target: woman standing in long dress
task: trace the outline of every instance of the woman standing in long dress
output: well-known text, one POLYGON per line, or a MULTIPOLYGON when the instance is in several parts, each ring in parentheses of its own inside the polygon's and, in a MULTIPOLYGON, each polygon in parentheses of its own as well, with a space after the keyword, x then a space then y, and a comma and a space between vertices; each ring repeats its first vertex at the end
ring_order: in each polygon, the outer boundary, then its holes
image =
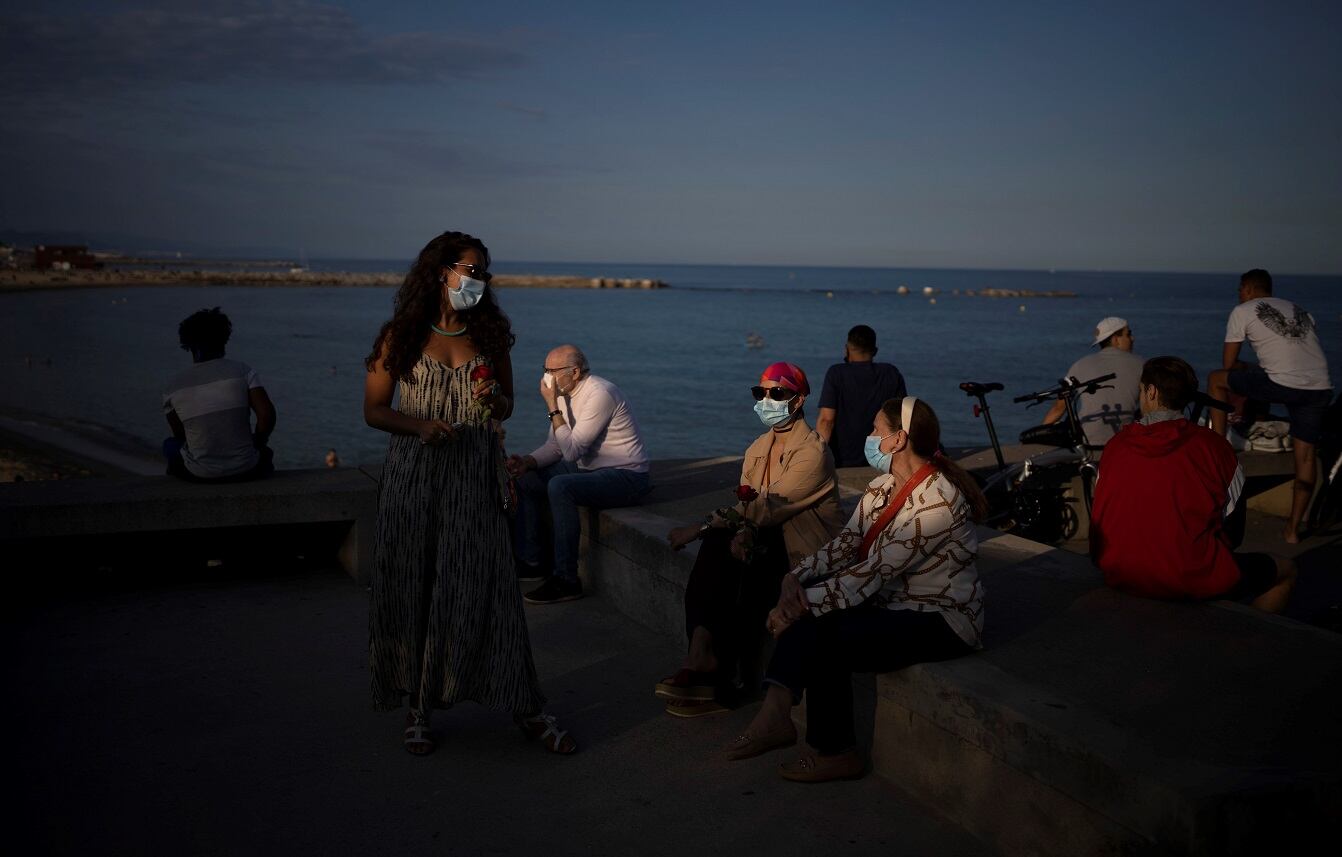
POLYGON ((379 709, 396 709, 409 702, 403 746, 416 756, 433 752, 430 712, 467 699, 511 714, 523 732, 556 753, 572 753, 577 743, 541 710, 545 701, 538 684, 511 550, 499 425, 512 411, 511 327, 488 286, 490 255, 481 240, 461 232, 444 232, 423 248, 397 294, 393 317, 382 326, 366 363, 364 414, 367 424, 392 434, 380 484, 370 618, 370 662, 374 703, 379 709))

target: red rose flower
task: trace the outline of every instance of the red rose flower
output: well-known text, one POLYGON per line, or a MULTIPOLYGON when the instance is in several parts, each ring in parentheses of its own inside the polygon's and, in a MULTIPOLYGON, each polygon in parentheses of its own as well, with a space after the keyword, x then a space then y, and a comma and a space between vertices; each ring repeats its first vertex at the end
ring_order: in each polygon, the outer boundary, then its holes
POLYGON ((741 484, 736 490, 737 499, 743 502, 749 502, 759 497, 758 493, 754 488, 747 484, 741 484))
POLYGON ((492 379, 494 375, 492 368, 486 364, 481 364, 471 371, 470 376, 470 380, 477 382, 492 379))

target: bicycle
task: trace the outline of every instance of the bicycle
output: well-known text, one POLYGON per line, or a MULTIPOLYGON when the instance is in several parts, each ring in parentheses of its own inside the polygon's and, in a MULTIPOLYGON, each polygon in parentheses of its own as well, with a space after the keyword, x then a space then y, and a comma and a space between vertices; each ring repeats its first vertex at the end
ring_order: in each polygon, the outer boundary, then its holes
POLYGON ((1020 441, 1057 447, 1012 464, 1006 463, 986 397, 988 393, 1005 388, 997 382, 965 382, 958 385, 967 395, 979 399, 974 409, 975 416, 984 418, 997 464, 997 472, 979 480, 990 505, 990 512, 985 523, 1034 540, 1054 544, 1067 541, 1076 535, 1080 521, 1076 510, 1064 495, 1076 477, 1080 477, 1083 503, 1088 518, 1090 513, 1093 487, 1098 471, 1080 423, 1076 407, 1077 397, 1082 393, 1093 394, 1115 378, 1113 372, 1084 382, 1073 378, 1062 379, 1054 387, 1016 397, 1014 403, 1027 403, 1032 407, 1054 399, 1066 402, 1065 418, 1054 424, 1037 426, 1021 433, 1020 441))
MULTIPOLYGON (((1082 393, 1093 394, 1116 376, 1109 374, 1084 381, 1063 378, 1056 387, 1016 397, 1014 403, 1030 402, 1030 408, 1049 400, 1063 399, 1067 404, 1066 418, 1054 424, 1036 426, 1021 432, 1020 441, 1058 447, 1011 465, 1006 463, 986 399, 987 393, 1004 389, 1001 383, 964 382, 959 386, 966 394, 979 400, 974 409, 975 416, 984 418, 998 466, 997 472, 979 480, 990 503, 990 513, 984 523, 1036 540, 1055 544, 1072 538, 1079 528, 1079 519, 1073 506, 1064 496, 1075 478, 1080 477, 1084 507, 1089 518, 1099 466, 1091 455, 1095 448, 1087 444, 1076 410, 1077 397, 1082 393)), ((1189 420, 1196 423, 1207 408, 1232 411, 1232 406, 1198 391, 1191 402, 1189 420)))
POLYGON ((1316 454, 1322 473, 1322 483, 1313 500, 1307 519, 1307 527, 1311 533, 1321 533, 1342 518, 1342 395, 1339 395, 1330 406, 1324 422, 1324 436, 1316 447, 1316 454))

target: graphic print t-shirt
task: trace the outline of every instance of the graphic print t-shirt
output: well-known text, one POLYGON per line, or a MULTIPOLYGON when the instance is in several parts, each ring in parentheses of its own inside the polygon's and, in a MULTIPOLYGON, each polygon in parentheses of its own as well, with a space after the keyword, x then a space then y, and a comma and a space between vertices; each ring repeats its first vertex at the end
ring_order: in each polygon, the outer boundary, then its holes
POLYGON ((1318 340, 1315 321, 1311 315, 1294 303, 1277 297, 1265 297, 1247 301, 1238 305, 1230 314, 1225 337, 1227 343, 1249 341, 1261 366, 1272 381, 1286 387, 1303 390, 1323 390, 1331 388, 1326 360, 1318 340))

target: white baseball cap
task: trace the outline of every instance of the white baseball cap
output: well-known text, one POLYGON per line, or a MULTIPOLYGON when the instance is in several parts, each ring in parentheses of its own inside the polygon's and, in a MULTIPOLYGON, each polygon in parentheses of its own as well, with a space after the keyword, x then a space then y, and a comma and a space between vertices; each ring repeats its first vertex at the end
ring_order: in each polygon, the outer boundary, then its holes
POLYGON ((1128 327, 1128 323, 1125 319, 1118 317, 1106 317, 1099 322, 1095 329, 1092 345, 1097 345, 1114 334, 1128 327))

